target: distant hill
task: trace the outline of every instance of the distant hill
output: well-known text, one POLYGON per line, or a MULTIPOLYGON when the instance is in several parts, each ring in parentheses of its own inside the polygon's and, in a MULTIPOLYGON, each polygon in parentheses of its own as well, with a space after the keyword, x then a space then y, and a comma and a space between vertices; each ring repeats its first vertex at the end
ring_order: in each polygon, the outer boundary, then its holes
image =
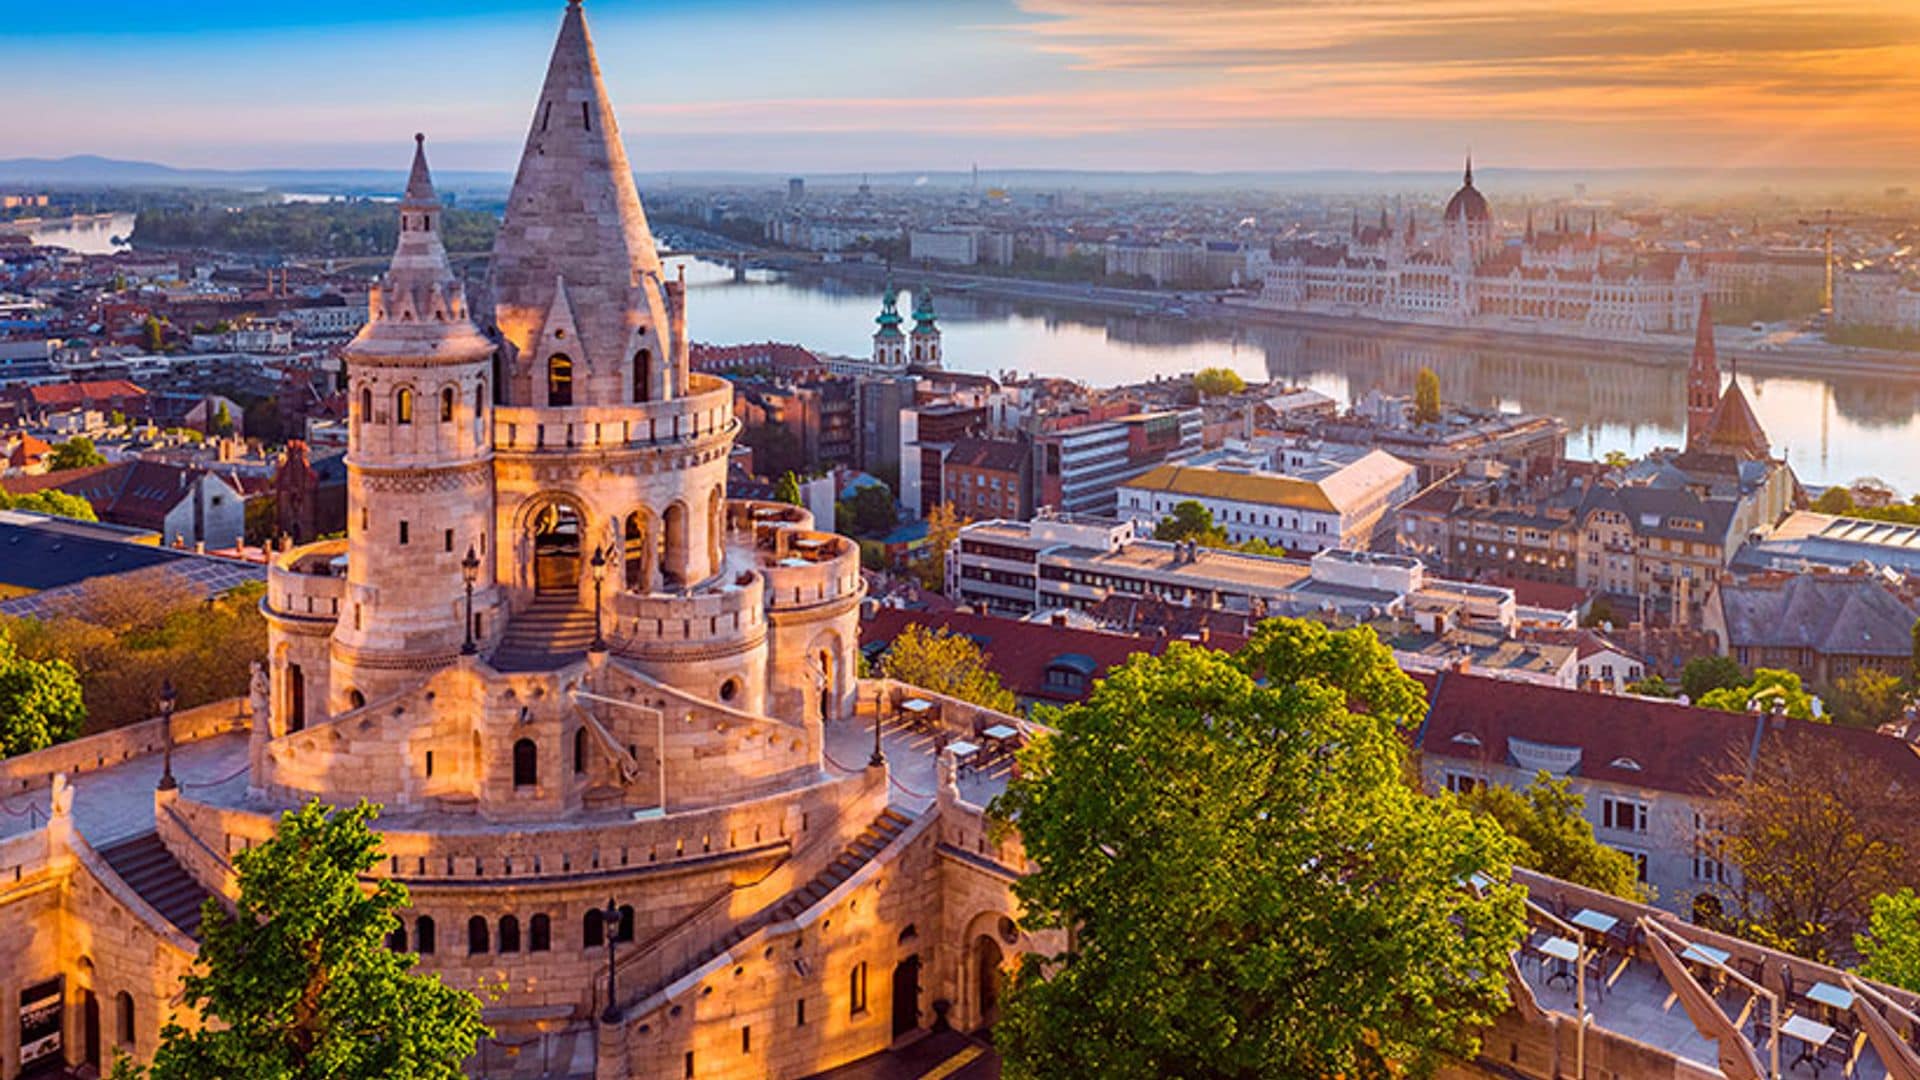
MULTIPOLYGON (((185 169, 152 162, 115 159, 93 155, 79 155, 55 159, 37 158, 0 159, 0 186, 42 185, 72 187, 126 187, 143 186, 265 188, 332 194, 394 194, 405 188, 405 170, 369 169, 257 169, 253 170, 185 169)), ((436 182, 445 189, 505 189, 512 178, 505 172, 436 171, 436 182)))

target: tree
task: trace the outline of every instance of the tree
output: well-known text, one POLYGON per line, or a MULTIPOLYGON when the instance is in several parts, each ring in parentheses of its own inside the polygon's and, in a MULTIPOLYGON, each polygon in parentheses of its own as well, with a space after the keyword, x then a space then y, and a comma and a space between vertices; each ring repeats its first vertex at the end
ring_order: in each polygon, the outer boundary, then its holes
POLYGON ((1762 668, 1755 671, 1753 680, 1748 684, 1712 689, 1692 702, 1697 706, 1731 712, 1747 712, 1758 702, 1762 711, 1771 711, 1777 702, 1784 704, 1785 714, 1795 719, 1827 722, 1827 718, 1814 716, 1812 695, 1803 689, 1799 675, 1789 671, 1762 668))
POLYGON ((1870 728, 1897 718, 1903 710, 1906 686, 1898 676, 1862 666, 1850 674, 1836 678, 1823 697, 1832 722, 1844 726, 1870 728))
POLYGON ((1918 883, 1908 853, 1916 851, 1910 794, 1885 765, 1791 726, 1769 736, 1758 758, 1749 767, 1744 746, 1716 780, 1712 838, 1725 862, 1738 871, 1733 893, 1737 933, 1817 961, 1841 959, 1856 934, 1868 928, 1872 897, 1918 883))
POLYGON ((485 1029, 476 996, 445 985, 438 976, 413 974, 416 956, 388 949, 385 939, 401 924, 395 914, 408 905, 407 889, 390 878, 376 878, 368 889, 360 877, 380 862, 379 839, 367 825, 378 809, 364 802, 351 809, 332 810, 315 801, 282 815, 275 839, 234 856, 240 890, 234 914, 215 898, 204 903, 200 968, 184 978, 184 1000, 212 1024, 194 1032, 170 1022, 151 1068, 152 1080, 198 1080, 206 1077, 458 1080, 485 1029))
POLYGON ((1175 504, 1169 515, 1155 526, 1155 539, 1174 542, 1191 541, 1210 547, 1225 547, 1227 542, 1225 531, 1217 526, 1211 513, 1204 505, 1194 500, 1184 500, 1175 504))
POLYGON ((21 656, 9 635, 0 631, 0 758, 37 750, 76 737, 86 714, 80 681, 72 666, 59 660, 39 661, 21 656))
POLYGON ((1837 484, 1829 487, 1810 505, 1813 510, 1820 513, 1841 516, 1853 514, 1856 508, 1849 489, 1844 485, 1837 484))
POLYGON ((882 676, 1001 712, 1012 712, 1018 707, 1014 693, 1002 686, 998 676, 991 668, 991 659, 971 638, 950 632, 943 628, 931 628, 911 622, 894 639, 880 663, 882 676))
POLYGON ((1222 396, 1236 394, 1245 390, 1246 384, 1243 378, 1236 372, 1231 369, 1222 367, 1209 367, 1198 372, 1193 378, 1192 383, 1196 392, 1203 397, 1222 396))
POLYGON ((796 506, 803 506, 804 502, 798 477, 791 469, 783 473, 775 485, 774 500, 796 506))
POLYGON ((858 535, 877 535, 891 531, 898 522, 899 510, 890 490, 879 484, 867 484, 856 489, 852 498, 837 503, 835 529, 843 533, 858 535))
POLYGON ((1555 779, 1543 769, 1523 792, 1500 784, 1483 787, 1459 798, 1468 809, 1489 816, 1522 846, 1513 861, 1551 876, 1630 900, 1641 901, 1652 898, 1639 882, 1633 858, 1595 840, 1592 825, 1583 814, 1585 797, 1571 792, 1566 779, 1555 779))
POLYGON ((106 464, 106 459, 98 451, 93 441, 85 436, 75 436, 54 447, 49 459, 49 471, 60 471, 106 464))
POLYGON ((49 488, 40 491, 14 496, 0 490, 0 509, 18 510, 72 518, 84 521, 97 521, 96 512, 85 498, 49 488))
POLYGON ((209 424, 209 434, 217 436, 224 436, 232 434, 234 430, 234 424, 231 412, 226 402, 222 401, 218 405, 214 415, 209 424))
POLYGON ((149 315, 144 319, 142 326, 142 334, 143 344, 147 353, 154 354, 161 352, 164 348, 165 342, 165 333, 163 324, 155 316, 149 315))
POLYGON ((1614 449, 1605 452, 1602 458, 1602 463, 1611 470, 1623 470, 1632 464, 1632 460, 1628 454, 1622 450, 1614 449))
POLYGON ((1902 888, 1892 893, 1876 896, 1871 900, 1868 932, 1855 938, 1855 946, 1865 959, 1859 972, 1867 977, 1912 991, 1920 991, 1920 899, 1911 888, 1902 888))
POLYGON ((1691 702, 1698 703, 1703 696, 1713 690, 1738 686, 1745 682, 1745 673, 1731 657, 1715 655, 1698 656, 1688 660, 1681 673, 1681 689, 1691 702))
POLYGON ((1400 728, 1422 715, 1421 693, 1369 629, 1333 632, 1315 624, 1273 619, 1237 657, 1175 641, 1162 656, 1137 655, 1103 679, 1086 702, 1052 713, 1058 732, 1035 741, 993 813, 1017 824, 1034 871, 1014 885, 1032 930, 1073 928, 1064 953, 1027 961, 1009 988, 995 1036, 1009 1077, 1312 1077, 1429 1075, 1445 1056, 1474 1057, 1479 1032, 1507 1006, 1506 971, 1524 928, 1523 891, 1508 882, 1514 843, 1491 821, 1419 792, 1403 780, 1407 754, 1400 728), (1476 872, 1496 883, 1481 892, 1461 884, 1476 872))
POLYGON ((1441 385, 1437 376, 1430 368, 1422 368, 1415 376, 1413 422, 1422 424, 1437 423, 1442 417, 1441 385))
POLYGON ((1657 674, 1651 674, 1637 681, 1627 684, 1624 689, 1626 693, 1650 697, 1670 699, 1676 697, 1675 689, 1667 683, 1663 677, 1657 674))
POLYGON ((927 518, 928 530, 925 546, 925 556, 912 564, 911 570, 921 587, 929 592, 944 593, 946 581, 947 555, 963 527, 970 522, 949 502, 944 502, 934 508, 927 518))

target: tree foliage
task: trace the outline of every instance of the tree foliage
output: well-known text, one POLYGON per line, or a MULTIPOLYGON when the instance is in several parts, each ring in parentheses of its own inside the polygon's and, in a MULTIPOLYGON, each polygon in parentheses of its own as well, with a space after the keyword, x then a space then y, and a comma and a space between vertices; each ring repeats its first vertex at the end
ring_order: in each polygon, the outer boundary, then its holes
POLYGON ((1697 703, 1704 695, 1716 689, 1736 687, 1746 682, 1745 672, 1731 657, 1715 655, 1693 657, 1686 662, 1681 675, 1681 689, 1691 702, 1697 703))
POLYGON ((774 500, 796 506, 802 506, 804 503, 798 476, 791 470, 782 473, 775 485, 774 500))
POLYGON ((91 504, 83 497, 49 488, 40 491, 15 495, 0 490, 0 510, 18 510, 72 518, 84 521, 98 521, 97 516, 91 504))
POLYGON ((1920 899, 1911 888, 1901 888, 1892 893, 1876 896, 1871 900, 1868 933, 1856 936, 1855 945, 1864 958, 1859 971, 1864 976, 1912 991, 1920 991, 1920 899))
POLYGON ((4 628, 0 626, 0 758, 28 752, 71 739, 79 733, 85 714, 80 681, 72 666, 58 660, 37 660, 22 656, 4 628))
POLYGON ((1585 797, 1571 792, 1568 779, 1555 779, 1543 769, 1523 792, 1501 785, 1485 786, 1459 798, 1468 809, 1489 816, 1521 845, 1514 862, 1551 876, 1629 900, 1651 900, 1648 890, 1639 883, 1635 863, 1627 854, 1598 842, 1584 813, 1585 797))
POLYGON ((165 344, 165 326, 160 320, 152 315, 147 315, 142 324, 142 341, 145 351, 150 354, 156 354, 163 351, 165 344))
POLYGON ((867 484, 856 489, 852 497, 836 503, 836 531, 852 535, 880 535, 891 531, 899 521, 899 509, 891 491, 880 484, 867 484))
POLYGON ((48 459, 50 471, 56 472, 105 464, 107 460, 99 452, 91 439, 85 436, 75 436, 55 446, 48 459))
MULTIPOLYGON (((244 207, 236 210, 221 206, 143 208, 136 221, 132 239, 136 246, 188 247, 257 254, 380 256, 392 254, 398 237, 398 216, 390 203, 344 201, 304 202, 244 207)), ((498 222, 492 213, 448 207, 441 216, 441 236, 449 253, 478 252, 490 248, 498 222)))
POLYGON ((1087 701, 1056 713, 1057 732, 1032 744, 994 813, 1015 820, 1036 870, 1015 885, 1031 930, 1074 926, 1068 952, 1026 963, 1009 990, 996 1036, 1008 1077, 1377 1077, 1431 1074, 1444 1055, 1474 1056, 1479 1031, 1507 1006, 1505 971, 1524 926, 1521 890, 1501 883, 1480 894, 1462 885, 1474 872, 1505 882, 1515 846, 1494 823, 1445 800, 1429 799, 1403 780, 1407 752, 1398 726, 1421 715, 1421 693, 1369 630, 1333 632, 1312 623, 1274 619, 1235 657, 1175 641, 1163 656, 1138 655, 1104 679, 1087 701))
POLYGON ((892 641, 880 664, 881 675, 936 693, 966 701, 1001 712, 1012 712, 1018 707, 1015 695, 1003 686, 991 667, 991 658, 971 638, 940 628, 931 628, 911 622, 892 641))
POLYGON ((1836 678, 1823 696, 1827 711, 1833 722, 1843 726, 1870 728, 1899 718, 1905 705, 1906 684, 1898 676, 1863 666, 1849 674, 1836 678))
POLYGON ((1413 420, 1418 424, 1437 423, 1442 415, 1441 385, 1437 375, 1429 368, 1422 368, 1415 376, 1413 420))
POLYGON ((1825 717, 1815 718, 1812 695, 1803 688, 1798 674, 1784 670, 1763 668, 1755 670, 1752 681, 1739 685, 1712 689, 1693 701, 1696 706, 1730 712, 1746 712, 1758 705, 1760 711, 1772 711, 1776 704, 1784 704, 1786 715, 1796 719, 1826 721, 1825 717))
POLYGON ((411 973, 417 957, 385 946, 409 900, 405 886, 385 877, 366 889, 359 878, 380 860, 378 837, 367 826, 378 810, 365 802, 352 809, 331 810, 316 801, 282 816, 275 839, 235 856, 240 894, 233 914, 216 898, 205 902, 199 969, 184 978, 184 1000, 212 1024, 193 1032, 169 1023, 150 1072, 154 1080, 270 1080, 456 1080, 486 1030, 480 1019, 480 1002, 472 994, 446 986, 438 976, 411 973))
POLYGON ((1628 684, 1624 688, 1626 693, 1650 697, 1670 699, 1676 697, 1676 690, 1659 674, 1649 674, 1643 678, 1628 684))
POLYGON ((1203 397, 1225 396, 1242 392, 1247 387, 1244 379, 1236 372, 1229 368, 1221 367, 1210 367, 1201 370, 1193 376, 1192 384, 1196 392, 1203 397))
POLYGON ((235 429, 233 416, 226 402, 222 401, 218 405, 214 415, 209 423, 209 434, 216 436, 231 435, 235 429))
POLYGON ((925 556, 911 564, 910 570, 922 588, 929 592, 944 593, 946 584, 947 555, 963 527, 970 522, 951 502, 942 502, 927 515, 928 531, 925 546, 925 556))
POLYGON ((1196 542, 1208 547, 1225 547, 1227 543, 1225 530, 1216 525, 1210 510, 1196 500, 1182 500, 1174 505, 1169 514, 1156 525, 1154 536, 1159 540, 1177 542, 1196 542))

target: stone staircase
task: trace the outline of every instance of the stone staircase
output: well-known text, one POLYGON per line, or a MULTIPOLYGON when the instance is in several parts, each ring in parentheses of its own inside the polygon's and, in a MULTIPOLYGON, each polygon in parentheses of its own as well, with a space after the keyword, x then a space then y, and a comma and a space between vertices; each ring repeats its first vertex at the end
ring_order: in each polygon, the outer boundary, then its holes
POLYGON ((668 977, 631 1000, 644 1000, 678 981, 766 926, 793 919, 824 897, 887 847, 913 823, 913 818, 889 806, 835 859, 811 880, 782 899, 736 924, 703 951, 676 968, 668 977))
POLYGON ((210 895, 183 867, 154 832, 146 832, 115 843, 99 850, 99 854, 119 877, 139 896, 189 937, 199 941, 202 903, 210 895))
POLYGON ((593 639, 593 615, 571 592, 562 594, 539 594, 527 609, 511 616, 506 632, 489 661, 499 671, 540 671, 558 668, 584 657, 593 639))

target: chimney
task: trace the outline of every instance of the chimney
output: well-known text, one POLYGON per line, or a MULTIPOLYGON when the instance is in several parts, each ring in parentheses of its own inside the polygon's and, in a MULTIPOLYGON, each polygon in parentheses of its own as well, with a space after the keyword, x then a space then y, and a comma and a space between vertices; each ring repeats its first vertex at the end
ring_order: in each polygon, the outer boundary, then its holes
POLYGON ((1063 611, 1054 611, 1050 617, 1050 626, 1062 628, 1067 627, 1067 614, 1063 611))

